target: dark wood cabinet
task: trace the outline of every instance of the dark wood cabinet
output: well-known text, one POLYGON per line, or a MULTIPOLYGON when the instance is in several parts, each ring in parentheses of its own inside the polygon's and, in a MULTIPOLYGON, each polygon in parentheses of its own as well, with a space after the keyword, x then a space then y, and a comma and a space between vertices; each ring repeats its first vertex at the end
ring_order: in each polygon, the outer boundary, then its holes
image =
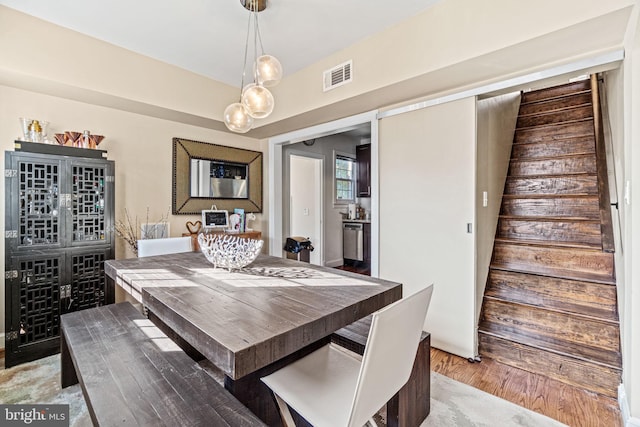
POLYGON ((16 148, 22 151, 5 152, 5 365, 9 367, 59 352, 60 315, 68 312, 108 304, 105 294, 104 261, 114 257, 114 162, 98 157, 103 151, 16 142, 16 148))
POLYGON ((371 197, 371 144, 356 145, 357 184, 357 197, 371 197))

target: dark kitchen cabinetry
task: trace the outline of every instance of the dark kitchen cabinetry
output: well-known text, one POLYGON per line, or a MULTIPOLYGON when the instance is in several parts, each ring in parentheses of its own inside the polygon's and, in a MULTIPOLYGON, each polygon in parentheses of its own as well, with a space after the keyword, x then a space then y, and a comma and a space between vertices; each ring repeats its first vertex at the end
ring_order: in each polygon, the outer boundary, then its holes
POLYGON ((104 151, 17 142, 15 152, 5 152, 5 365, 9 367, 59 352, 60 314, 110 303, 105 294, 104 261, 114 257, 114 163, 100 157, 104 151))
POLYGON ((371 197, 371 144, 356 145, 357 182, 357 197, 371 197))

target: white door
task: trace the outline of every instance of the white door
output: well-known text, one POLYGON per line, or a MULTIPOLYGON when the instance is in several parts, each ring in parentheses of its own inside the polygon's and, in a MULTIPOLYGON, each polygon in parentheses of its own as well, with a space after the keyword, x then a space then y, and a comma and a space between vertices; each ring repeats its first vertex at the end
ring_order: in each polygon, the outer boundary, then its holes
POLYGON ((475 243, 473 229, 475 218, 475 182, 476 100, 472 97, 385 118, 380 122, 380 277, 403 283, 403 295, 410 295, 433 282, 434 292, 424 330, 431 333, 432 346, 463 357, 474 357, 476 353, 475 243))
POLYGON ((323 210, 322 199, 322 182, 323 160, 318 158, 314 158, 295 155, 290 155, 290 235, 306 237, 310 239, 314 248, 310 255, 310 263, 317 265, 322 265, 322 214, 323 210))

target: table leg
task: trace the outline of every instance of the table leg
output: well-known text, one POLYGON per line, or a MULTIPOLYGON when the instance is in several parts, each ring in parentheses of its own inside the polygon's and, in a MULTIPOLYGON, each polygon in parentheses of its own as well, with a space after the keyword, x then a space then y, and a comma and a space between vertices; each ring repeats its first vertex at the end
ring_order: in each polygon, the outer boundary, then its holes
MULTIPOLYGON (((310 345, 272 364, 239 379, 234 380, 229 377, 225 377, 225 388, 229 391, 242 403, 246 406, 263 421, 270 426, 277 427, 281 427, 282 423, 276 401, 271 391, 260 379, 297 360, 309 354, 330 342, 330 337, 326 338, 310 345)), ((311 426, 292 410, 292 415, 298 427, 311 426)))

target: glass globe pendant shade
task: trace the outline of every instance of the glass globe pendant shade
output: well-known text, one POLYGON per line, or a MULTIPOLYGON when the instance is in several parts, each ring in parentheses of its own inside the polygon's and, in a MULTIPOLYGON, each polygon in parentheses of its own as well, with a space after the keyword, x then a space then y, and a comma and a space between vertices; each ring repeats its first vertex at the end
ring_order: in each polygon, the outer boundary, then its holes
POLYGON ((270 91, 264 87, 259 85, 253 85, 255 86, 246 87, 242 95, 242 103, 246 108, 248 112, 253 118, 260 119, 264 118, 270 115, 274 107, 274 99, 270 91))
POLYGON ((254 120, 252 116, 248 112, 244 105, 240 103, 232 103, 224 110, 224 122, 228 129, 234 132, 241 133, 246 133, 252 128, 254 120))
POLYGON ((282 72, 282 67, 278 59, 270 55, 263 55, 258 57, 254 65, 257 82, 261 85, 267 87, 271 87, 277 85, 282 78, 283 70, 282 72))
POLYGON ((250 83, 246 85, 242 88, 241 97, 244 96, 245 92, 249 89, 256 86, 256 84, 254 83, 250 83))

